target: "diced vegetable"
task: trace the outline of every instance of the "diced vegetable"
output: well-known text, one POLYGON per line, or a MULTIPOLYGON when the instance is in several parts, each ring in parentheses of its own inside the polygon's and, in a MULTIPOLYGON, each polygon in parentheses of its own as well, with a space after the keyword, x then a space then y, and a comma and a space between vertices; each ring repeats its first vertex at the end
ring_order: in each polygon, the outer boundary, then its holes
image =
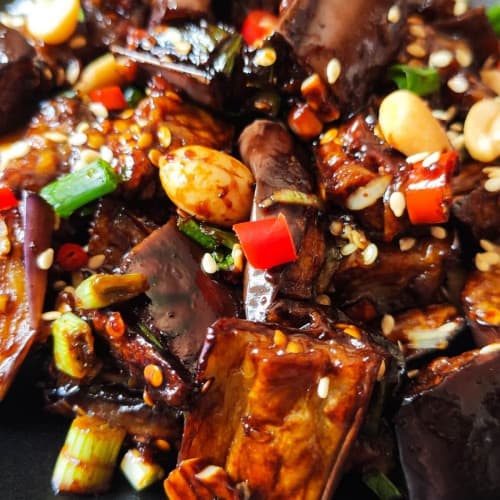
POLYGON ((124 71, 123 67, 112 53, 106 53, 91 62, 84 68, 74 89, 82 93, 87 94, 93 90, 105 87, 124 84, 127 80, 127 76, 124 71))
POLYGON ((363 482, 378 496, 380 500, 394 500, 402 498, 402 494, 384 473, 377 471, 371 471, 363 474, 363 482))
POLYGON ((11 208, 14 208, 18 206, 18 201, 13 192, 9 187, 0 187, 0 210, 7 210, 11 208))
POLYGON ((123 457, 120 467, 123 473, 135 490, 139 491, 144 489, 163 478, 165 473, 162 467, 157 464, 147 461, 144 456, 138 449, 130 449, 123 457))
POLYGON ((270 196, 258 204, 262 208, 267 208, 272 206, 277 203, 281 203, 295 205, 308 206, 314 208, 322 208, 322 203, 320 199, 317 195, 302 192, 290 189, 281 189, 273 192, 270 196))
POLYGON ((148 289, 148 284, 144 275, 137 273, 129 274, 96 274, 91 276, 80 283, 75 291, 76 306, 82 309, 97 309, 105 307, 118 302, 128 300, 144 292, 148 289))
POLYGON ((200 223, 191 218, 183 219, 179 218, 177 224, 179 230, 195 241, 205 249, 208 250, 214 250, 220 246, 224 246, 230 250, 237 243, 237 239, 233 233, 211 226, 200 223))
POLYGON ((88 260, 88 256, 84 249, 80 245, 72 243, 66 243, 61 246, 57 252, 56 261, 59 266, 65 271, 75 271, 81 268, 87 264, 88 260))
POLYGON ((89 416, 82 416, 74 419, 68 432, 64 445, 59 454, 52 476, 52 486, 55 492, 90 494, 105 492, 109 487, 119 452, 125 437, 125 431, 120 428, 110 426, 103 420, 97 417, 89 416))
POLYGON ((66 175, 47 185, 40 191, 40 195, 46 202, 50 204, 58 215, 64 218, 68 217, 77 209, 100 197, 110 193, 114 191, 120 182, 120 178, 114 171, 108 163, 101 159, 99 159, 71 173, 66 175))
POLYGON ((254 10, 249 13, 242 24, 241 33, 243 38, 248 45, 255 45, 271 34, 276 29, 278 22, 278 18, 270 12, 262 10, 254 10))
POLYGON ((238 237, 245 255, 249 263, 254 267, 258 269, 265 269, 293 261, 297 259, 297 255, 294 243, 289 228, 287 220, 283 214, 279 214, 278 217, 264 219, 236 224, 232 226, 238 237))
POLYGON ((395 82, 399 89, 405 89, 413 92, 421 96, 429 95, 439 90, 440 86, 440 77, 439 73, 436 69, 429 67, 412 67, 401 64, 394 65, 389 68, 388 76, 395 82))
POLYGON ((500 37, 500 4, 495 4, 497 5, 493 5, 487 9, 486 13, 489 21, 498 37, 499 35, 500 37))
POLYGON ((448 212, 451 201, 451 176, 455 168, 458 158, 457 152, 448 152, 442 154, 437 162, 429 166, 423 166, 422 162, 416 163, 413 167, 410 178, 405 190, 406 204, 410 220, 412 224, 434 224, 448 221, 448 212))
POLYGON ((81 379, 87 375, 93 364, 94 360, 94 341, 90 326, 82 319, 71 312, 67 312, 53 322, 51 326, 53 341, 54 361, 58 370, 74 378, 81 379))
POLYGON ((89 96, 92 101, 100 103, 104 105, 107 110, 121 110, 127 107, 127 101, 120 87, 116 85, 95 89, 89 92, 89 96))
POLYGON ((135 108, 140 101, 144 98, 144 93, 136 87, 130 86, 126 88, 125 88, 123 92, 123 94, 127 103, 130 108, 135 108))
POLYGON ((81 7, 80 0, 35 0, 27 15, 26 23, 26 27, 30 35, 34 38, 47 44, 54 45, 60 44, 68 40, 75 31, 79 19, 81 7))

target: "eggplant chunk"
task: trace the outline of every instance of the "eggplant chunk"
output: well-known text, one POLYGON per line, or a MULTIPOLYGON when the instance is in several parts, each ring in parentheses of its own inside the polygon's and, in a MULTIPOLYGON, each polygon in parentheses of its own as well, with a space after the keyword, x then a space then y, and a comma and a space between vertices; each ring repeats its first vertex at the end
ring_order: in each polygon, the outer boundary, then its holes
POLYGON ((186 18, 209 17, 210 13, 210 0, 151 0, 151 12, 149 20, 149 26, 152 27, 163 24, 173 19, 186 18))
POLYGON ((251 221, 275 216, 280 212, 285 215, 298 253, 297 261, 276 269, 268 270, 258 270, 247 264, 245 275, 244 296, 246 317, 250 320, 261 321, 266 320, 266 312, 279 294, 296 299, 312 299, 314 280, 320 270, 324 258, 325 246, 322 234, 318 227, 317 210, 311 207, 280 203, 264 208, 260 204, 279 190, 289 190, 307 194, 313 194, 313 187, 310 174, 306 169, 293 142, 293 138, 280 124, 265 120, 257 120, 244 129, 239 139, 239 147, 243 161, 251 170, 255 179, 255 191, 251 217, 251 221))
POLYGON ((405 24, 406 14, 406 2, 399 0, 352 0, 348 2, 341 0, 293 0, 289 5, 282 16, 278 30, 288 41, 301 62, 331 83, 333 93, 344 112, 349 113, 360 109, 365 103, 368 96, 381 72, 397 52, 405 24), (399 18, 394 23, 388 20, 390 8, 399 8, 399 18), (333 65, 341 68, 338 76, 331 71, 333 65), (338 64, 330 62, 335 59, 338 64))
POLYGON ((40 75, 35 65, 35 51, 18 31, 0 24, 0 52, 1 56, 0 69, 0 133, 4 133, 12 130, 28 117, 34 106, 33 95, 40 82, 40 75))
POLYGON ((344 462, 356 437, 366 410, 382 359, 381 354, 363 341, 346 335, 341 327, 316 338, 317 332, 287 329, 276 330, 275 326, 234 319, 221 319, 211 326, 200 358, 198 382, 206 385, 195 408, 187 416, 179 460, 200 458, 225 469, 234 483, 246 482, 254 499, 299 498, 330 498, 341 475, 344 462))
POLYGON ((462 292, 462 301, 464 310, 468 321, 473 333, 475 342, 479 346, 483 346, 491 343, 500 342, 500 267, 494 267, 488 271, 480 272, 474 272, 468 279, 462 292))
POLYGON ((500 351, 485 350, 468 352, 454 358, 439 358, 421 372, 408 393, 404 403, 396 417, 396 431, 402 466, 406 479, 411 500, 468 500, 473 499, 492 500, 500 498, 500 351))
POLYGON ((229 290, 201 271, 200 263, 203 251, 178 230, 174 218, 167 223, 155 231, 132 250, 125 258, 124 267, 127 272, 142 274, 148 278, 149 289, 146 293, 152 303, 148 306, 148 314, 152 319, 153 327, 161 332, 162 337, 166 339, 166 347, 186 366, 191 368, 198 356, 204 341, 208 327, 221 316, 237 316, 237 306, 229 290))
POLYGON ((0 285, 0 401, 3 399, 19 368, 35 339, 45 296, 47 272, 40 269, 36 264, 37 255, 50 247, 52 220, 52 214, 40 199, 28 195, 24 202, 24 219, 18 209, 13 209, 3 212, 0 218, 0 285), (38 208, 39 211, 31 212, 32 208, 38 208))

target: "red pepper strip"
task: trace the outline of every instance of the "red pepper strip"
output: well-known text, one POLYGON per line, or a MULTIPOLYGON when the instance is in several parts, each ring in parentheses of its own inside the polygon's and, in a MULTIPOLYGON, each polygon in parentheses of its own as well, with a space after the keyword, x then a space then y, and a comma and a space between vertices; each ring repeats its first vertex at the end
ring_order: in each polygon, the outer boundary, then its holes
POLYGON ((412 224, 433 224, 447 222, 449 214, 449 207, 451 203, 451 177, 457 164, 458 156, 456 152, 451 151, 442 154, 437 162, 429 166, 423 166, 421 162, 415 164, 409 177, 409 181, 405 189, 406 203, 409 217, 412 224))
POLYGON ((286 218, 283 214, 280 214, 276 217, 235 224, 233 228, 237 235, 241 244, 244 253, 248 261, 254 268, 261 269, 266 269, 296 260, 297 256, 295 247, 286 218))
POLYGON ((94 102, 98 102, 102 104, 109 110, 119 110, 123 109, 127 107, 127 103, 123 93, 119 86, 111 86, 98 89, 92 90, 89 94, 90 99, 94 102))
POLYGON ((87 264, 88 260, 88 255, 81 246, 73 243, 64 243, 59 249, 56 257, 56 261, 63 270, 68 271, 74 271, 78 270, 87 264))
POLYGON ((6 210, 12 208, 17 207, 19 203, 11 189, 7 187, 0 187, 0 210, 6 210))
POLYGON ((278 18, 270 12, 262 10, 253 10, 248 14, 243 23, 241 30, 242 37, 248 45, 254 45, 270 35, 275 30, 278 23, 278 18))

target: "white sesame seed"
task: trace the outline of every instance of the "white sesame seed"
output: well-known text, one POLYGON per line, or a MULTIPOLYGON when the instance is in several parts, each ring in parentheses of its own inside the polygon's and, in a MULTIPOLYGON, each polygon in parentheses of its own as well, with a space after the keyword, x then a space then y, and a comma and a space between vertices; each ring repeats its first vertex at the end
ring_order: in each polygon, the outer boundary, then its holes
POLYGON ((410 55, 417 58, 422 58, 426 56, 427 52, 424 46, 417 42, 416 42, 409 44, 406 48, 406 52, 410 55))
POLYGON ((69 44, 70 48, 75 49, 79 49, 84 47, 87 45, 87 41, 85 37, 81 35, 76 35, 70 39, 69 44))
POLYGON ((75 59, 71 59, 67 65, 65 73, 67 82, 71 85, 74 85, 77 81, 80 75, 81 70, 79 61, 75 59))
POLYGON ((417 163, 425 159, 429 154, 428 152, 420 152, 422 153, 417 153, 410 156, 406 158, 406 162, 409 164, 412 164, 417 163))
POLYGON ((447 237, 447 233, 446 229, 440 226, 433 226, 430 228, 430 232, 433 237, 437 239, 444 239, 447 237))
POLYGON ((174 44, 176 52, 181 55, 186 55, 190 53, 192 49, 192 44, 185 40, 182 40, 174 44))
POLYGON ((475 257, 475 265, 477 269, 481 272, 487 272, 489 271, 491 267, 488 261, 484 257, 485 253, 477 253, 475 257))
POLYGON ((486 191, 493 193, 499 192, 500 190, 500 177, 496 176, 492 177, 491 177, 485 182, 484 187, 486 191))
POLYGON ((106 161, 107 163, 111 163, 112 160, 114 155, 113 156, 113 151, 107 146, 103 145, 100 149, 100 153, 102 160, 106 161))
POLYGON ((473 60, 473 54, 471 50, 467 47, 463 46, 465 47, 460 47, 455 50, 455 56, 457 60, 461 67, 468 67, 472 64, 473 60))
POLYGON ((341 254, 344 256, 348 256, 354 253, 357 249, 356 245, 352 243, 348 243, 341 248, 341 254))
POLYGON ((469 88, 469 83, 466 77, 461 74, 457 74, 448 80, 447 85, 452 91, 458 94, 465 93, 469 88))
POLYGON ((93 102, 89 104, 89 110, 98 118, 106 119, 107 118, 109 113, 105 106, 101 103, 97 102, 93 102))
POLYGON ((422 163, 422 166, 427 168, 433 165, 439 161, 441 154, 439 151, 432 153, 425 158, 422 163))
POLYGON ((88 131, 90 127, 89 123, 85 121, 83 121, 77 124, 75 131, 78 133, 84 133, 88 131))
POLYGON ((489 176, 491 178, 496 177, 500 177, 500 167, 496 166, 483 167, 482 172, 489 176))
POLYGON ((416 239, 411 237, 404 237, 399 240, 399 246, 401 251, 403 252, 408 251, 412 249, 416 243, 416 239))
POLYGON ((67 141, 68 140, 68 136, 67 135, 57 131, 49 131, 44 134, 44 137, 52 142, 57 143, 63 143, 67 141))
POLYGON ((77 132, 68 137, 68 143, 73 146, 80 146, 84 145, 87 141, 87 139, 88 139, 86 134, 82 132, 80 133, 77 132))
POLYGON ((418 38, 425 38, 426 34, 426 32, 424 26, 420 24, 414 24, 410 25, 409 30, 411 34, 412 35, 418 38))
POLYGON ((429 66, 436 68, 444 68, 450 65, 453 60, 453 53, 448 50, 439 50, 432 52, 429 56, 429 60, 428 62, 429 66))
POLYGON ((401 18, 401 11, 398 5, 394 5, 388 10, 387 17, 388 22, 394 24, 398 22, 401 18))
POLYGON ((497 251, 497 246, 493 243, 490 241, 485 239, 481 239, 480 242, 480 246, 486 251, 491 251, 489 252, 497 251))
POLYGON ((104 254, 98 254, 93 256, 88 259, 87 267, 90 269, 97 269, 101 267, 104 263, 106 258, 104 254))
POLYGON ((326 67, 326 75, 328 83, 331 85, 335 84, 339 77, 342 69, 340 61, 336 58, 332 58, 328 63, 326 67))
POLYGON ((328 396, 330 384, 330 379, 327 377, 321 377, 318 383, 317 390, 318 397, 322 399, 326 399, 328 396))
POLYGON ((196 473, 194 477, 203 482, 206 481, 216 480, 217 475, 221 473, 222 471, 225 475, 225 471, 220 467, 215 465, 208 465, 198 473, 196 473))
POLYGON ((231 255, 233 259, 234 271, 238 272, 242 272, 244 267, 244 255, 240 244, 235 244, 232 249, 231 254, 231 255))
POLYGON ((464 15, 468 8, 467 0, 455 0, 455 2, 453 12, 454 16, 459 16, 464 15))
POLYGON ((49 311, 45 312, 41 315, 41 319, 45 321, 52 321, 56 320, 61 317, 62 313, 60 311, 54 310, 53 311, 49 311))
POLYGON ((42 270, 47 270, 52 266, 54 259, 54 249, 52 248, 48 248, 42 252, 37 256, 36 263, 38 268, 42 270))
POLYGON ((216 262, 212 255, 208 253, 205 253, 202 258, 201 263, 201 267, 204 272, 208 274, 213 274, 217 272, 218 271, 218 267, 216 262))
POLYGON ((324 294, 319 294, 321 295, 316 296, 315 300, 317 304, 327 306, 331 305, 331 299, 328 295, 324 294))
POLYGON ((374 243, 370 243, 365 249, 362 253, 363 258, 363 262, 365 265, 369 265, 373 264, 376 260, 378 256, 378 248, 374 243))
POLYGON ((500 351, 500 342, 494 342, 496 343, 492 343, 485 346, 480 349, 479 354, 483 355, 493 353, 500 351))
POLYGON ((404 193, 400 192, 401 191, 397 191, 392 193, 389 199, 389 206, 392 211, 397 218, 401 217, 405 211, 406 207, 406 201, 404 193))
POLYGON ((338 221, 334 221, 330 224, 329 229, 331 234, 335 236, 339 236, 342 234, 343 230, 343 226, 342 222, 338 221))
POLYGON ((407 372, 407 374, 408 378, 412 379, 417 377, 419 373, 419 371, 418 369, 414 369, 407 372))
POLYGON ((263 67, 267 67, 271 66, 276 62, 277 56, 275 50, 271 48, 262 48, 257 51, 253 59, 253 63, 257 66, 263 67))
POLYGON ((455 122, 450 125, 450 129, 456 132, 460 132, 459 133, 463 132, 463 123, 459 122, 455 122))
POLYGON ((63 292, 69 295, 74 295, 75 291, 75 287, 73 286, 71 286, 67 285, 69 286, 64 287, 63 292))
POLYGON ((449 131, 447 134, 452 145, 455 150, 459 151, 464 148, 465 143, 465 139, 464 134, 457 134, 457 133, 453 131, 449 131))
POLYGON ((385 314, 382 318, 381 323, 381 327, 382 333, 386 336, 390 335, 392 332, 395 326, 395 319, 392 315, 388 314, 385 314))
POLYGON ((378 199, 382 198, 391 181, 392 177, 389 175, 379 175, 371 180, 365 185, 360 187, 349 196, 346 201, 346 207, 351 210, 356 211, 361 210, 370 206, 377 202, 378 199))
POLYGON ((182 35, 178 28, 172 27, 166 27, 161 33, 161 38, 173 44, 176 44, 182 41, 182 35))

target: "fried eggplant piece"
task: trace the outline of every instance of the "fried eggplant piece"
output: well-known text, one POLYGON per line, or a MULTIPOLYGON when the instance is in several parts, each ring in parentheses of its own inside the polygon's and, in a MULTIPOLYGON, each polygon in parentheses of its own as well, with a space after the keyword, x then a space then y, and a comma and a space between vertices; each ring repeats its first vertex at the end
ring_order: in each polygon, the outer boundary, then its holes
POLYGON ((244 292, 245 309, 247 320, 264 321, 268 309, 279 294, 290 298, 307 300, 312 298, 314 289, 314 281, 320 270, 324 257, 325 245, 323 236, 319 227, 317 207, 280 203, 273 204, 269 207, 263 207, 261 203, 280 190, 288 190, 300 194, 313 195, 312 180, 299 151, 294 144, 292 136, 280 124, 266 120, 257 120, 245 128, 239 139, 239 147, 243 161, 251 170, 255 179, 255 192, 252 208, 251 221, 276 216, 280 212, 286 217, 298 255, 297 261, 272 270, 255 269, 250 264, 246 266, 244 292))
POLYGON ((397 52, 401 41, 406 19, 406 2, 389 0, 356 0, 348 2, 341 0, 296 0, 289 2, 281 18, 278 30, 287 40, 300 61, 326 81, 330 81, 333 94, 345 114, 355 112, 365 105, 375 83, 397 52), (335 81, 328 73, 328 63, 335 58, 340 63, 341 71, 335 81), (400 15, 397 22, 388 22, 388 10, 395 6, 399 8, 400 15))
POLYGON ((470 351, 453 358, 439 358, 426 367, 408 389, 403 405, 396 416, 396 431, 401 460, 411 500, 437 499, 442 500, 468 500, 472 498, 491 500, 499 498, 500 492, 500 352, 484 348, 480 351, 470 351))
POLYGON ((457 309, 453 306, 448 304, 434 304, 422 309, 411 309, 394 316, 394 327, 385 333, 388 339, 399 344, 406 359, 411 360, 437 349, 446 349, 449 343, 463 328, 465 321, 458 313, 457 309))
POLYGON ((170 149, 192 144, 202 145, 223 150, 228 148, 233 134, 232 127, 212 116, 200 108, 185 102, 163 80, 161 90, 155 89, 154 94, 143 99, 128 118, 112 117, 102 120, 91 113, 88 106, 79 99, 60 96, 43 103, 40 112, 34 116, 28 128, 20 137, 25 153, 22 157, 15 157, 5 163, 5 168, 0 175, 1 180, 14 189, 28 189, 36 191, 61 174, 76 169, 88 160, 89 155, 100 156, 100 149, 103 145, 112 151, 111 165, 124 179, 118 191, 127 197, 145 199, 153 197, 157 191, 159 182, 156 168, 148 156, 152 148, 164 154, 170 149), (87 138, 84 145, 73 145, 71 139, 81 121, 89 124, 85 134, 87 138))
POLYGON ((491 343, 500 342, 500 267, 496 266, 486 271, 475 271, 469 277, 462 292, 462 303, 468 322, 471 327, 475 341, 478 346, 484 346, 491 343))
POLYGON ((378 256, 376 261, 369 266, 365 265, 360 252, 356 252, 342 259, 333 276, 331 286, 335 291, 334 298, 339 307, 345 310, 355 310, 355 305, 361 303, 370 303, 380 315, 397 312, 408 308, 421 307, 440 301, 441 287, 444 282, 447 266, 456 260, 457 248, 454 239, 449 237, 444 240, 432 238, 419 238, 410 250, 402 251, 397 245, 378 245, 378 256))
POLYGON ((173 470, 164 482, 165 491, 169 500, 211 500, 215 499, 222 500, 240 500, 241 496, 236 488, 232 483, 226 471, 222 468, 211 464, 205 460, 197 458, 183 460, 177 468, 173 470))
POLYGON ((126 272, 143 274, 148 279, 149 289, 146 293, 151 302, 146 308, 153 328, 160 332, 162 344, 187 367, 192 369, 202 347, 208 327, 217 319, 224 316, 236 316, 238 312, 237 303, 229 289, 212 279, 202 271, 200 266, 203 250, 191 240, 182 234, 176 227, 176 222, 173 217, 168 223, 155 231, 134 248, 125 258, 123 266, 126 272))
POLYGON ((182 432, 182 420, 179 412, 167 406, 160 406, 151 407, 143 401, 142 393, 134 392, 130 389, 117 385, 112 385, 101 380, 95 380, 93 384, 89 386, 68 384, 61 385, 46 392, 48 410, 69 417, 82 412, 101 418, 111 425, 125 429, 128 435, 151 441, 162 439, 174 444, 179 443, 182 432))
POLYGON ((187 18, 209 17, 211 12, 211 0, 151 0, 151 11, 149 21, 150 28, 163 24, 174 19, 187 18))
POLYGON ((406 216, 396 217, 389 205, 390 196, 393 192, 402 190, 411 169, 404 158, 374 133, 375 119, 370 116, 357 115, 338 130, 338 134, 327 134, 315 149, 315 155, 321 193, 323 198, 341 208, 351 210, 361 225, 379 238, 389 242, 410 225, 406 216))
POLYGON ((453 198, 452 213, 456 217, 469 228, 473 236, 478 239, 486 239, 494 241, 500 237, 500 192, 489 192, 483 187, 489 176, 482 170, 485 168, 484 164, 474 163, 463 167, 458 175, 453 178, 452 183, 453 198))
POLYGON ((303 330, 279 329, 275 326, 234 319, 220 319, 210 329, 200 358, 198 382, 205 385, 197 405, 187 416, 179 460, 200 458, 225 469, 234 483, 246 482, 253 498, 330 498, 342 473, 343 465, 360 428, 382 360, 381 354, 368 343, 345 334, 343 324, 326 333, 303 330))

